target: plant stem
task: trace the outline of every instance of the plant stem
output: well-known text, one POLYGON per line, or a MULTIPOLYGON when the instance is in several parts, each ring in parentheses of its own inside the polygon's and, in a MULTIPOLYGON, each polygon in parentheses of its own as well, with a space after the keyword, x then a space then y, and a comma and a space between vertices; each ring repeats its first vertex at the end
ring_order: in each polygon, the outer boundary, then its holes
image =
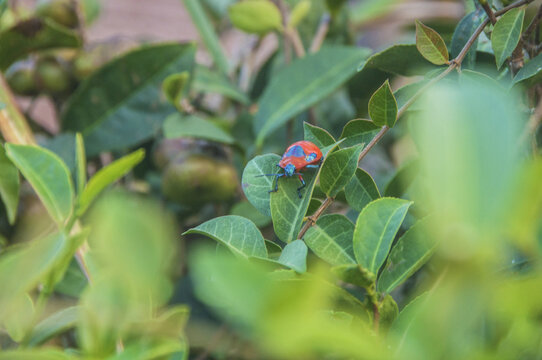
POLYGON ((309 51, 311 53, 317 52, 320 48, 326 36, 329 29, 329 25, 331 17, 329 13, 325 13, 321 18, 317 31, 311 43, 309 51))
POLYGON ((484 10, 488 16, 488 17, 493 25, 496 23, 496 18, 494 13, 489 4, 487 1, 479 1, 479 2, 484 10))
POLYGON ((522 38, 524 41, 528 39, 534 30, 536 29, 540 22, 542 18, 542 5, 540 5, 540 6, 537 13, 527 28, 524 32, 522 36, 522 38))
MULTIPOLYGON (((467 53, 473 45, 478 37, 491 20, 485 19, 478 27, 469 39, 457 57, 451 60, 448 67, 441 73, 432 79, 415 93, 399 110, 397 114, 397 119, 401 118, 406 112, 406 111, 425 91, 445 77, 456 68, 460 68, 461 64, 467 53)), ((318 219, 326 209, 330 206, 334 199, 328 197, 320 206, 313 215, 308 217, 307 220, 299 233, 296 239, 302 239, 308 229, 315 224, 318 219)), ((358 162, 362 160, 368 153, 390 129, 388 126, 383 126, 379 132, 375 136, 363 150, 360 155, 358 162)), ((512 9, 518 7, 528 4, 535 0, 521 0, 493 13, 496 17, 500 16, 512 9)))

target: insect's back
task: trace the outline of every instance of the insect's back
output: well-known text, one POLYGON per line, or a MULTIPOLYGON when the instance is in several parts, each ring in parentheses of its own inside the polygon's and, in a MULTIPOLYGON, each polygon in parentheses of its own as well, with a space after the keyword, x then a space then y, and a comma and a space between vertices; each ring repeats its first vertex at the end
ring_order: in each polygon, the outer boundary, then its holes
POLYGON ((307 166, 318 163, 322 159, 322 154, 320 150, 316 145, 311 142, 307 141, 298 141, 289 146, 286 150, 279 163, 280 168, 285 168, 288 164, 292 164, 297 170, 301 170, 307 166))

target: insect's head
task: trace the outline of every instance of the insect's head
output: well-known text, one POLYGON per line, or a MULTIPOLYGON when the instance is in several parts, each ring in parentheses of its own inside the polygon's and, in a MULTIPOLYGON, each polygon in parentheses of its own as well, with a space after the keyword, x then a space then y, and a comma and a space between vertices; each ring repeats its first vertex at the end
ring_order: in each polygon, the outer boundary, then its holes
POLYGON ((286 177, 287 176, 293 176, 296 170, 295 166, 292 164, 288 164, 284 169, 286 177))

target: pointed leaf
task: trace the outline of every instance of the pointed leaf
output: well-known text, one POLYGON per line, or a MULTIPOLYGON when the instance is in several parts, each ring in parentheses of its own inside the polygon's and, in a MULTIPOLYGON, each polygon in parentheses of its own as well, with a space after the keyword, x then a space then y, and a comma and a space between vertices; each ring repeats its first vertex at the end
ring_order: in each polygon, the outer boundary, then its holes
POLYGON ((337 214, 323 215, 317 220, 316 224, 309 228, 304 237, 307 246, 319 257, 332 265, 352 264, 356 264, 352 241, 354 229, 354 224, 343 215, 337 214))
POLYGON ((435 68, 432 64, 430 66, 418 50, 416 44, 401 44, 392 46, 378 53, 372 55, 366 62, 362 62, 358 69, 361 72, 370 69, 377 69, 392 74, 405 76, 420 75, 425 75, 430 68, 435 68), (401 58, 401 62, 397 60, 401 58))
POLYGON ((72 356, 62 351, 49 348, 42 349, 27 349, 7 350, 0 353, 0 360, 74 360, 78 358, 72 356))
POLYGON ((397 102, 391 90, 388 79, 372 96, 369 101, 369 114, 374 124, 378 126, 382 126, 386 125, 390 127, 394 127, 397 117, 397 102))
MULTIPOLYGON (((450 51, 452 58, 457 57, 470 38, 478 27, 484 20, 487 17, 485 11, 481 8, 471 12, 464 16, 458 24, 455 30, 452 38, 450 51)), ((474 68, 476 60, 476 50, 477 48, 478 40, 477 38, 467 53, 460 67, 470 69, 474 68)))
POLYGON ((16 217, 19 199, 19 189, 20 185, 19 178, 19 174, 17 169, 6 155, 4 148, 0 145, 0 197, 4 204, 7 214, 9 223, 13 225, 16 217))
POLYGON ((60 225, 68 218, 72 211, 74 192, 70 172, 62 160, 56 155, 48 150, 35 146, 7 144, 6 149, 7 156, 17 167, 32 186, 52 218, 60 225))
POLYGON ((376 274, 388 255, 390 248, 396 234, 399 229, 408 209, 412 203, 406 200, 391 198, 382 198, 372 202, 363 209, 358 218, 356 223, 353 240, 354 251, 357 262, 366 269, 371 272, 376 274))
POLYGON ((234 85, 230 81, 227 77, 220 73, 203 66, 196 66, 195 77, 194 81, 192 84, 192 89, 204 93, 217 93, 246 105, 250 104, 250 100, 247 95, 234 85))
POLYGON ((231 135, 210 121, 193 115, 184 116, 178 113, 176 113, 167 117, 163 125, 164 136, 169 139, 171 138, 190 137, 208 140, 228 144, 232 144, 236 141, 231 135))
POLYGON ((442 65, 448 63, 449 57, 448 51, 445 43, 441 36, 434 30, 418 21, 416 21, 416 45, 418 50, 422 56, 435 65, 442 65))
POLYGON ((26 293, 17 296, 9 313, 5 315, 4 325, 7 332, 13 341, 18 342, 22 341, 27 333, 32 328, 35 314, 34 304, 31 297, 26 293))
POLYGON ((426 217, 425 219, 419 221, 415 224, 401 237, 393 248, 378 281, 378 290, 381 292, 389 293, 413 274, 424 264, 429 260, 435 249, 436 245, 436 241, 430 237, 427 227, 429 222, 426 217))
POLYGON ((512 84, 514 85, 525 81, 529 85, 533 84, 539 80, 542 72, 542 53, 534 58, 528 61, 519 71, 514 78, 512 84))
POLYGON ((185 71, 191 74, 194 64, 195 44, 160 44, 141 47, 113 60, 94 73, 80 85, 68 102, 62 116, 62 123, 66 129, 83 133, 88 156, 95 156, 101 151, 125 149, 140 143, 156 134, 161 127, 163 120, 170 114, 175 112, 175 108, 166 100, 160 90, 161 82, 169 75, 185 71))
POLYGON ((0 33, 0 49, 2 49, 0 56, 0 69, 4 70, 17 60, 33 51, 54 48, 60 48, 79 47, 82 41, 77 33, 49 19, 45 19, 34 17, 22 21, 10 28, 0 33))
POLYGON ((190 75, 187 71, 176 73, 177 74, 172 74, 166 77, 162 83, 162 91, 165 95, 168 101, 180 111, 183 111, 181 104, 182 97, 186 94, 187 90, 187 86, 189 81, 190 75))
POLYGON ((332 93, 356 73, 356 65, 370 53, 368 49, 339 46, 330 46, 322 49, 316 53, 308 55, 295 61, 289 66, 274 76, 270 84, 260 98, 259 109, 255 118, 255 129, 257 136, 257 144, 261 145, 268 135, 282 126, 290 119, 299 114, 332 93))
POLYGON ((325 159, 323 165, 317 169, 309 169, 302 174, 307 186, 301 190, 302 199, 299 198, 297 190, 301 185, 297 177, 293 177, 289 178, 285 177, 279 179, 279 188, 277 192, 271 193, 271 197, 270 206, 274 229, 277 236, 283 241, 288 243, 296 239, 307 211, 313 192, 316 180, 323 167, 328 160, 327 153, 339 146, 339 142, 321 149, 325 159))
POLYGON ((495 56, 497 67, 500 68, 508 57, 512 54, 517 45, 520 38, 525 13, 524 9, 516 8, 508 11, 501 17, 497 21, 491 35, 491 43, 495 56))
POLYGON ((304 135, 304 140, 310 141, 316 145, 321 148, 327 146, 334 144, 336 141, 330 133, 324 129, 313 125, 306 122, 303 123, 304 135))
POLYGON ((311 1, 307 0, 302 0, 296 4, 293 8, 290 13, 290 16, 288 20, 288 27, 290 28, 294 28, 308 15, 311 8, 311 1))
POLYGON ((320 178, 320 188, 330 197, 335 197, 339 191, 343 189, 349 182, 355 173, 357 166, 359 156, 363 147, 359 145, 339 150, 332 153, 327 157, 322 167, 320 178))
POLYGON ((134 167, 143 160, 145 153, 144 149, 140 149, 115 161, 98 171, 89 181, 80 197, 79 202, 78 214, 81 215, 86 211, 91 204, 106 187, 119 179, 127 173, 134 167))
POLYGON ((237 28, 245 32, 254 34, 263 35, 271 31, 282 29, 282 17, 280 11, 276 5, 269 1, 265 0, 252 0, 250 1, 244 1, 231 5, 228 9, 228 13, 231 23, 237 28))
POLYGON ((271 216, 270 201, 270 196, 269 191, 273 189, 274 177, 270 176, 261 176, 265 174, 272 174, 276 173, 278 169, 277 166, 281 158, 279 155, 273 154, 264 154, 256 157, 249 161, 243 172, 242 179, 242 187, 246 197, 254 207, 264 215, 271 216))
POLYGON ((294 270, 299 273, 303 273, 306 272, 306 261, 308 250, 306 244, 301 240, 295 240, 285 246, 278 260, 278 262, 294 270))
POLYGON ((357 211, 361 211, 367 204, 376 199, 380 198, 380 193, 374 181, 370 175, 361 168, 357 168, 355 174, 345 188, 345 193, 348 204, 357 211))
POLYGON ((340 139, 344 139, 341 146, 345 147, 349 147, 360 144, 368 144, 379 131, 380 127, 376 126, 373 122, 369 120, 359 119, 349 121, 344 127, 340 139))
POLYGON ((79 310, 77 306, 73 306, 61 310, 51 315, 43 320, 35 326, 30 335, 27 345, 31 347, 39 345, 61 333, 65 332, 74 327, 78 319, 78 312, 79 310))
POLYGON ((80 197, 86 185, 87 176, 86 174, 87 168, 83 137, 80 133, 77 133, 75 137, 76 176, 77 184, 77 193, 80 197))
POLYGON ((210 237, 229 248, 234 253, 246 257, 253 256, 267 258, 267 252, 263 236, 255 225, 249 220, 239 216, 229 215, 212 219, 200 225, 185 232, 183 235, 190 234, 201 234, 210 237))

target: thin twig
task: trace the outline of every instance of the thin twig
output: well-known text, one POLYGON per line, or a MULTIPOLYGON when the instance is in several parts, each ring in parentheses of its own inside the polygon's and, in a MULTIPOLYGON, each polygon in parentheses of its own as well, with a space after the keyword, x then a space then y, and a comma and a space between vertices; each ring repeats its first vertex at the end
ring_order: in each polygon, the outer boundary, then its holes
POLYGON ((527 28, 524 32, 521 38, 525 41, 529 38, 532 33, 537 27, 539 24, 542 18, 542 5, 540 5, 540 6, 537 13, 527 28))
MULTIPOLYGON (((397 113, 397 119, 403 116, 407 109, 429 88, 442 79, 452 71, 457 68, 460 68, 461 64, 467 53, 483 30, 489 23, 490 19, 485 19, 478 27, 469 39, 457 57, 450 61, 448 66, 444 71, 434 78, 430 80, 427 84, 418 90, 412 97, 397 113)), ((327 198, 320 206, 313 215, 308 218, 298 235, 297 239, 301 239, 309 228, 316 222, 321 215, 331 204, 333 202, 333 198, 327 198)), ((363 150, 360 155, 359 160, 360 162, 368 153, 389 130, 389 126, 383 126, 379 132, 375 136, 363 150)), ((502 15, 511 9, 525 5, 535 1, 533 0, 521 0, 493 13, 497 17, 502 15)))
POLYGON ((484 10, 488 16, 488 17, 493 25, 496 23, 496 18, 495 14, 491 8, 487 0, 483 1, 479 0, 479 2, 484 10))
POLYGON ((319 50, 326 36, 329 29, 329 25, 331 18, 330 13, 326 13, 322 15, 322 16, 316 33, 311 43, 309 50, 310 53, 314 53, 319 50))
POLYGON ((285 30, 285 36, 289 37, 290 39, 297 57, 301 58, 305 56, 306 52, 299 34, 298 30, 295 28, 289 28, 285 30))

